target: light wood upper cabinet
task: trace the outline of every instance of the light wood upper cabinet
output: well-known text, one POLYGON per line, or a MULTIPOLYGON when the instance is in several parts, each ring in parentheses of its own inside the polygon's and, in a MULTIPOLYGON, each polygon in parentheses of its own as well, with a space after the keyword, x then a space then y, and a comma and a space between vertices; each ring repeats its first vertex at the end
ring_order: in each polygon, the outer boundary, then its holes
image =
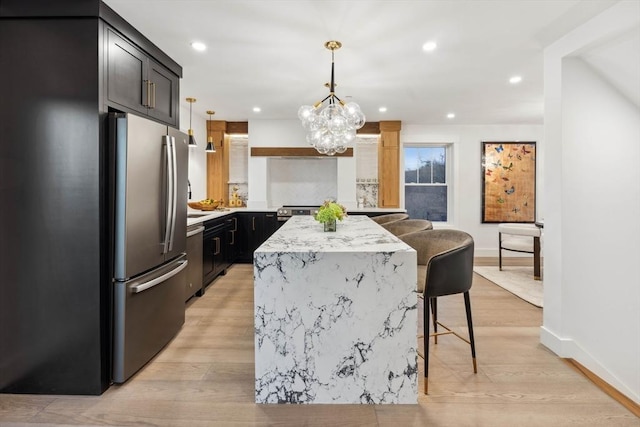
POLYGON ((207 120, 207 138, 212 138, 216 153, 207 153, 207 198, 217 200, 224 200, 226 205, 228 201, 228 190, 227 185, 229 178, 228 157, 229 147, 228 136, 226 133, 226 122, 217 120, 207 120))
POLYGON ((378 206, 384 208, 396 208, 400 207, 400 139, 401 121, 380 121, 380 140, 378 156, 378 167, 379 197, 378 206))

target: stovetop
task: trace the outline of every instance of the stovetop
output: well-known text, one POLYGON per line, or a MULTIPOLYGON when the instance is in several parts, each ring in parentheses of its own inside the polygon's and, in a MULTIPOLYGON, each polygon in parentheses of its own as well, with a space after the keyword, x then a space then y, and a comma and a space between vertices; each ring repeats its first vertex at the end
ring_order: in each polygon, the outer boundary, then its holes
POLYGON ((280 218, 286 218, 295 215, 315 215, 319 209, 319 205, 285 205, 277 210, 277 216, 280 218))

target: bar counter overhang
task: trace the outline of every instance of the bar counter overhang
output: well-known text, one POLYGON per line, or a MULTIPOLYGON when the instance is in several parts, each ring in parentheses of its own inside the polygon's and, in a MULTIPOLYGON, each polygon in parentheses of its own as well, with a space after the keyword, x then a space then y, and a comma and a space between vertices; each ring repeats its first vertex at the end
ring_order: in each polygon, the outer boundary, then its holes
POLYGON ((337 232, 323 232, 323 225, 315 221, 312 216, 295 216, 254 252, 255 375, 256 403, 339 403, 352 404, 417 403, 417 300, 416 287, 417 267, 415 250, 365 216, 350 216, 339 222, 337 232))

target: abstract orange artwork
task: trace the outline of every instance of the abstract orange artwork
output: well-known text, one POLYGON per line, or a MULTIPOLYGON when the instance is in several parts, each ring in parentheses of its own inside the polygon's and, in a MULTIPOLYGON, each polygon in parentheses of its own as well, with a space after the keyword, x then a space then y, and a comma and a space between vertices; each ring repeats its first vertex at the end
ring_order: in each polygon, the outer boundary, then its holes
POLYGON ((535 222, 536 160, 536 147, 535 142, 482 142, 482 167, 483 171, 482 218, 482 223, 535 222))

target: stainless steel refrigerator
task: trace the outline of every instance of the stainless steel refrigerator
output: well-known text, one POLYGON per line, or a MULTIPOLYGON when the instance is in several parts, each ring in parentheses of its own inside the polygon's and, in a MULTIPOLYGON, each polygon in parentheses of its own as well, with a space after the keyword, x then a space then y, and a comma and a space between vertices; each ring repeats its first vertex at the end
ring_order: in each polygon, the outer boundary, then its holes
POLYGON ((184 291, 187 279, 186 240, 188 135, 163 125, 131 114, 111 113, 109 117, 110 143, 115 145, 114 216, 113 261, 113 382, 123 383, 142 367, 172 339, 183 325, 185 316, 184 291))

